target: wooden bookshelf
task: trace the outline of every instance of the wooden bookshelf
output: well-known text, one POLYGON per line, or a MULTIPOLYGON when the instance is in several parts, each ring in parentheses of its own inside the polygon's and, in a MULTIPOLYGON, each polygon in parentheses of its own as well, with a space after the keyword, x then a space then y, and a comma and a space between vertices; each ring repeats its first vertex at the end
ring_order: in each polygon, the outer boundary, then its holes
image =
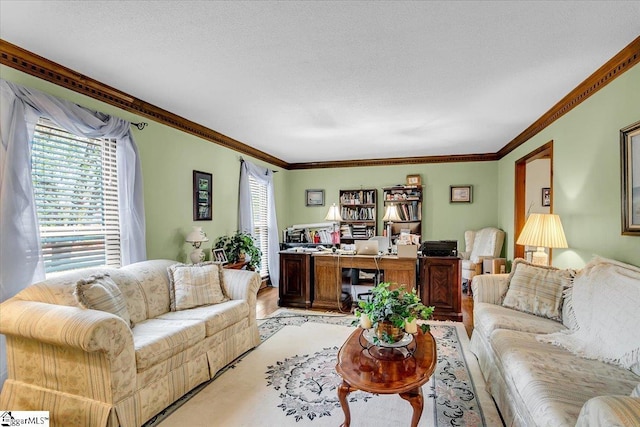
POLYGON ((339 190, 341 215, 343 220, 340 224, 340 239, 342 244, 351 244, 356 240, 366 240, 377 235, 377 189, 359 189, 355 190, 339 190))
MULTIPOLYGON (((411 234, 416 234, 422 237, 422 207, 423 191, 422 186, 396 186, 392 187, 383 188, 383 203, 385 208, 392 203, 396 206, 398 214, 402 220, 392 222, 391 241, 394 242, 398 237, 402 230, 409 230, 411 234)), ((387 230, 387 221, 383 221, 383 228, 387 230)))

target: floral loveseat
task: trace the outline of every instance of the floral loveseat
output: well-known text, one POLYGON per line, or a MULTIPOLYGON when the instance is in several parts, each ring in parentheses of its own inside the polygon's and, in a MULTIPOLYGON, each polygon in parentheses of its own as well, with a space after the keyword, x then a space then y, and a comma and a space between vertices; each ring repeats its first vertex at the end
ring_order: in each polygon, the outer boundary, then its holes
POLYGON ((139 426, 191 389, 213 377, 219 369, 259 343, 256 319, 256 297, 260 282, 258 274, 250 271, 221 269, 215 264, 188 266, 167 260, 152 260, 134 264, 118 269, 88 269, 67 273, 30 286, 0 305, 0 332, 6 336, 8 375, 0 395, 0 407, 6 410, 49 410, 53 426, 139 426))
POLYGON ((495 400, 507 426, 640 426, 640 268, 596 257, 579 272, 531 265, 520 259, 515 260, 511 274, 475 276, 472 283, 474 303, 474 329, 471 340, 471 349, 477 357, 489 391, 495 400))

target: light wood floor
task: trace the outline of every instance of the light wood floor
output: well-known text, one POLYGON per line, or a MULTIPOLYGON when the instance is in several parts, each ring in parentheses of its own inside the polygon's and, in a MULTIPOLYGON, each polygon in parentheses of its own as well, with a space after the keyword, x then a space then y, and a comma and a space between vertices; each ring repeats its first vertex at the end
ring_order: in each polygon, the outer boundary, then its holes
MULTIPOLYGON (((257 318, 260 319, 267 317, 272 313, 279 309, 278 302, 278 288, 271 287, 267 287, 260 290, 258 294, 257 307, 257 318)), ((462 299, 463 322, 467 332, 470 338, 473 327, 473 298, 463 293, 462 299)))

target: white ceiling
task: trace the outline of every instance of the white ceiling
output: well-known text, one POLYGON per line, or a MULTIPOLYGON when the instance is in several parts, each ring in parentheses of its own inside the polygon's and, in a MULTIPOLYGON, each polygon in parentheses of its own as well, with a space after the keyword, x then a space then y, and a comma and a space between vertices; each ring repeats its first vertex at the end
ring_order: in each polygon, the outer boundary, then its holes
POLYGON ((150 103, 205 126, 290 163, 321 161, 497 152, 593 72, 640 34, 640 2, 499 1, 353 2, 288 1, 223 2, 195 1, 0 1, 0 38, 150 103))

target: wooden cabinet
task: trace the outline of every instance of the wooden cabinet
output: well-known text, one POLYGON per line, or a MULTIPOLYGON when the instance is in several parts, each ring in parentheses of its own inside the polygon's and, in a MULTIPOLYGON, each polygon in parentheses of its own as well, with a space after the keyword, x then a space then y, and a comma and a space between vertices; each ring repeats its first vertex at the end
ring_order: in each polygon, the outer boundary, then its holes
POLYGON ((312 283, 313 279, 313 273, 311 263, 311 255, 307 253, 288 252, 284 251, 280 253, 280 272, 279 295, 278 305, 283 306, 303 308, 310 308, 313 301, 312 283))
POLYGON ((407 230, 412 234, 422 236, 422 186, 396 186, 394 187, 383 188, 383 200, 385 211, 388 206, 393 205, 396 207, 397 214, 399 218, 392 221, 384 221, 383 226, 387 235, 390 222, 391 233, 390 238, 394 243, 402 230, 407 230))
POLYGON ((366 240, 377 235, 377 189, 360 189, 358 190, 340 190, 340 208, 341 216, 343 220, 340 224, 340 235, 341 243, 346 244, 353 244, 354 240, 366 240))
POLYGON ((439 320, 447 320, 462 321, 461 268, 460 258, 455 257, 420 257, 419 264, 420 298, 425 306, 435 306, 433 318, 439 320))
MULTIPOLYGON (((343 261, 342 257, 331 254, 313 254, 314 282, 314 294, 313 309, 319 309, 338 310, 344 312, 350 312, 352 303, 351 294, 351 283, 343 281, 342 268, 349 268, 343 261)), ((345 259, 351 258, 347 256, 345 259)))

